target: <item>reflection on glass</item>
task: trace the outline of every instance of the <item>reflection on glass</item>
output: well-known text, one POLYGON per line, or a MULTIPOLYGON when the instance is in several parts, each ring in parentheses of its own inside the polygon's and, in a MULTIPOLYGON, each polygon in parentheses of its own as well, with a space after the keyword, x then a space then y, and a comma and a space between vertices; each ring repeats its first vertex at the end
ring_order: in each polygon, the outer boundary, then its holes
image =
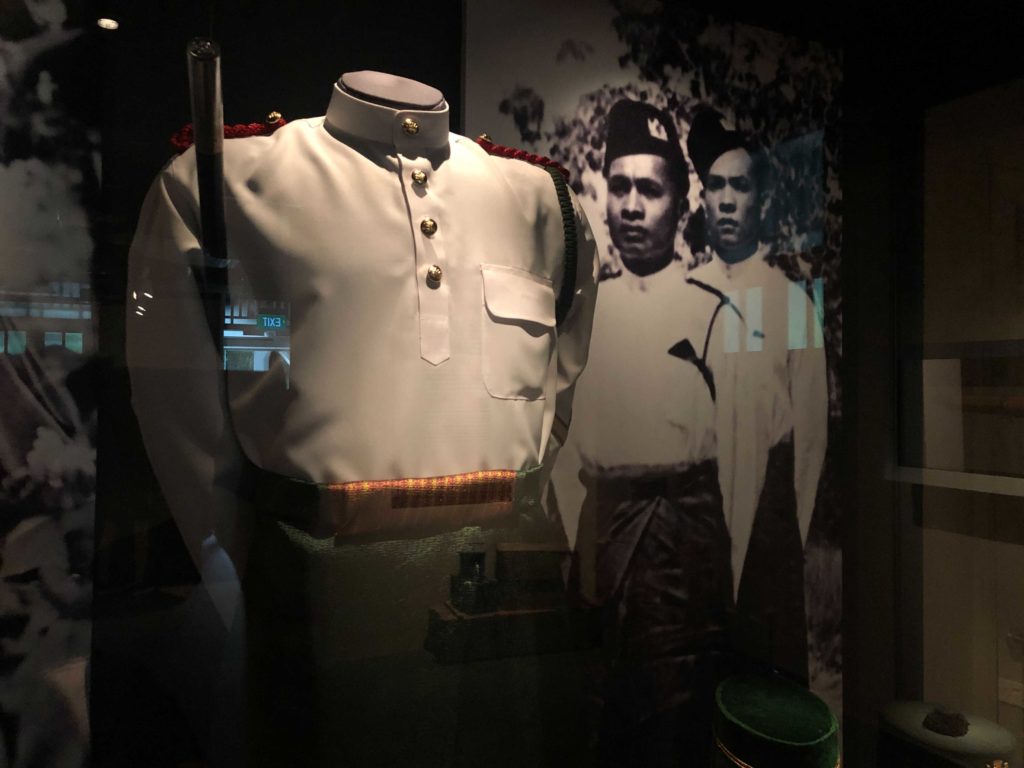
POLYGON ((27 334, 23 331, 7 331, 7 353, 11 355, 19 355, 25 352, 27 345, 27 334))
MULTIPOLYGON (((1022 127, 1002 117, 1009 95, 1004 87, 972 95, 930 109, 925 119, 924 249, 921 274, 921 306, 902 311, 905 326, 920 326, 920 339, 901 353, 901 464, 942 470, 993 475, 1024 476, 1024 150, 1020 139, 1022 127)), ((1010 89, 1019 95, 1024 88, 1020 82, 1010 89)))
POLYGON ((291 362, 290 337, 290 307, 287 302, 267 300, 234 302, 225 309, 224 342, 224 370, 259 372, 269 372, 275 364, 283 364, 286 371, 291 362))
POLYGON ((1024 126, 1007 116, 1006 105, 1024 99, 1024 81, 941 104, 925 112, 923 248, 917 286, 908 280, 900 299, 903 342, 899 360, 901 465, 921 468, 922 488, 916 510, 921 532, 922 647, 922 698, 967 717, 973 733, 988 733, 992 742, 1009 745, 993 751, 989 766, 1020 762, 1024 725, 1024 614, 1021 610, 1024 579, 1024 531, 1020 485, 1008 479, 1024 477, 1024 169, 1024 126))

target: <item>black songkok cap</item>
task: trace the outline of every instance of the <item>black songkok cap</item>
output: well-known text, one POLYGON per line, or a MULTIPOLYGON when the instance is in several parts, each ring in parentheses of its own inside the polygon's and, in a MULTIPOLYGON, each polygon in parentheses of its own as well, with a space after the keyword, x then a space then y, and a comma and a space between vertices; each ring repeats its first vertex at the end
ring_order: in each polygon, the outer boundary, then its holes
POLYGON ((688 187, 688 175, 685 158, 674 121, 667 113, 647 103, 625 99, 614 104, 608 114, 607 134, 603 173, 607 177, 612 160, 626 155, 649 154, 663 157, 667 162, 672 179, 685 191, 688 187))
POLYGON ((694 117, 687 140, 687 148, 695 170, 702 183, 706 183, 708 172, 715 161, 726 152, 736 149, 744 149, 753 154, 752 145, 740 131, 726 129, 722 124, 722 115, 711 108, 704 108, 694 117))

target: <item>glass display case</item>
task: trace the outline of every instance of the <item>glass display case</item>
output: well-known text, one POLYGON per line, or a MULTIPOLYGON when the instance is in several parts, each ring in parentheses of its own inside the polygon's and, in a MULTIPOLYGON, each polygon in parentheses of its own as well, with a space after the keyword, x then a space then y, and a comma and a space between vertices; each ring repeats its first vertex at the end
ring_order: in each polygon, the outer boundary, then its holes
POLYGON ((189 4, 16 0, 0 5, 0 415, 0 766, 521 765, 636 766, 1009 766, 1024 762, 1024 538, 1020 338, 1024 74, 1014 52, 1024 11, 983 5, 960 9, 640 2, 632 0, 305 4, 218 0, 189 4))
POLYGON ((922 248, 909 261, 918 287, 896 316, 904 329, 899 349, 900 389, 899 465, 894 477, 919 485, 913 505, 920 524, 922 687, 927 701, 954 702, 1019 734, 1021 725, 1019 599, 1021 593, 1020 478, 1021 474, 1017 370, 1021 183, 1017 136, 1020 120, 1007 106, 1021 103, 1020 79, 927 106, 922 115, 922 248), (965 620, 951 622, 951 611, 965 620))

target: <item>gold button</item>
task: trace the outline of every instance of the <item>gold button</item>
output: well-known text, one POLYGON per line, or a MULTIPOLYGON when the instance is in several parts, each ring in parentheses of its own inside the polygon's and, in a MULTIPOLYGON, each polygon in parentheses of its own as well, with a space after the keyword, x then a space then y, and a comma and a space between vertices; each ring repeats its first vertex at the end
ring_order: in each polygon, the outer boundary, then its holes
POLYGON ((422 232, 428 237, 433 236, 436 232, 438 227, 436 222, 430 218, 426 218, 421 221, 420 227, 422 232))
POLYGON ((402 125, 404 132, 409 135, 416 135, 419 131, 419 123, 410 118, 406 118, 403 122, 402 125))
POLYGON ((431 265, 427 271, 427 278, 428 282, 436 284, 440 283, 443 274, 440 266, 436 265, 431 265))
POLYGON ((483 140, 484 141, 493 143, 493 141, 490 136, 486 133, 481 133, 478 137, 479 140, 483 140))
POLYGON ((427 175, 424 171, 420 170, 414 170, 411 175, 412 180, 416 185, 421 186, 425 185, 427 180, 427 175))
POLYGON ((282 120, 282 114, 277 111, 271 111, 265 119, 266 124, 271 125, 276 124, 282 120))

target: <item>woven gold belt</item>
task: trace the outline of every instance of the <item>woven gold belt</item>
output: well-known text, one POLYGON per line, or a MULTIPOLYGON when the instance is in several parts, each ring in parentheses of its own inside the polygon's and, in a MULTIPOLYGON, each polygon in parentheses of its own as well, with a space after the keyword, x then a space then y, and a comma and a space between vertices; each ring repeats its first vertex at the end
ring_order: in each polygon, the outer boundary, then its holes
POLYGON ((516 481, 519 473, 509 470, 490 470, 435 477, 372 481, 361 481, 323 485, 321 492, 321 515, 333 519, 335 534, 343 538, 369 536, 381 533, 450 530, 469 525, 492 525, 512 516, 516 481))
POLYGON ((334 535, 338 540, 359 539, 379 540, 425 536, 470 526, 492 527, 511 524, 519 513, 528 513, 538 507, 543 473, 541 467, 521 471, 494 469, 439 476, 329 483, 317 483, 286 477, 260 468, 248 461, 243 482, 247 497, 257 509, 265 511, 282 521, 318 536, 334 535))
POLYGON ((392 508, 411 508, 497 502, 511 502, 513 497, 513 486, 518 473, 511 470, 486 470, 474 472, 424 478, 410 478, 393 480, 361 481, 325 484, 329 495, 353 503, 371 502, 378 503, 386 497, 392 508))

